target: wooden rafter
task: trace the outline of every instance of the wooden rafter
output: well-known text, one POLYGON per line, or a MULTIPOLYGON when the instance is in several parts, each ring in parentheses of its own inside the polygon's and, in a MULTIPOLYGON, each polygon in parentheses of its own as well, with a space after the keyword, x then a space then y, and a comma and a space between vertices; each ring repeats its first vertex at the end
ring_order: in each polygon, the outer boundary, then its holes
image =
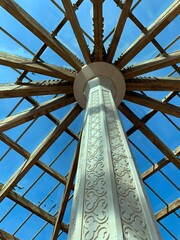
POLYGON ((116 50, 122 33, 127 19, 130 11, 131 6, 133 1, 131 0, 126 0, 123 6, 122 12, 120 14, 115 30, 108 52, 107 62, 112 62, 112 60, 114 56, 116 50))
MULTIPOLYGON (((144 180, 148 179, 147 178, 151 176, 158 171, 168 164, 170 162, 169 159, 165 158, 163 158, 163 159, 156 163, 151 167, 141 174, 141 178, 144 180)), ((175 156, 179 156, 180 154, 180 146, 178 147, 173 151, 175 155, 175 156)))
POLYGON ((69 196, 72 188, 74 179, 76 172, 78 162, 79 154, 80 144, 80 140, 77 147, 71 167, 70 171, 69 172, 67 182, 62 199, 59 210, 57 216, 53 232, 51 239, 52 240, 56 240, 58 236, 59 231, 61 228, 61 226, 64 214, 66 209, 66 204, 67 206, 69 196))
MULTIPOLYGON (((132 12, 133 11, 130 11, 129 16, 129 17, 132 21, 139 29, 144 34, 145 34, 149 31, 146 28, 138 19, 132 12)), ((151 42, 156 48, 159 52, 165 56, 167 56, 168 55, 166 51, 166 47, 164 50, 163 48, 155 38, 154 37, 151 41, 151 42)), ((116 2, 117 6, 119 6, 122 10, 124 5, 122 2, 123 1, 117 0, 113 0, 116 2)), ((172 65, 172 66, 176 72, 180 73, 179 67, 175 64, 176 65, 172 65)))
POLYGON ((169 204, 164 208, 160 210, 160 211, 155 214, 156 220, 159 221, 161 220, 170 214, 174 212, 180 208, 180 198, 177 199, 173 202, 169 204))
POLYGON ((20 239, 3 230, 1 228, 0 231, 0 239, 3 240, 20 240, 20 239))
POLYGON ((144 33, 134 42, 116 62, 116 65, 121 69, 129 62, 151 41, 175 18, 180 12, 180 4, 179 0, 175 0, 166 11, 162 13, 158 19, 153 23, 151 25, 147 30, 145 34, 144 33))
POLYGON ((94 36, 94 55, 95 61, 102 61, 103 59, 103 30, 103 20, 104 22, 103 15, 103 4, 104 0, 91 0, 91 1, 93 4, 93 18, 94 36))
POLYGON ((68 63, 78 71, 81 69, 82 65, 80 61, 61 43, 51 36, 47 30, 43 27, 33 18, 14 1, 12 0, 1 0, 0 2, 1 6, 13 16, 40 39, 55 52, 60 56, 68 63))
MULTIPOLYGON (((55 224, 55 217, 48 213, 44 210, 34 204, 24 197, 21 196, 14 191, 13 190, 8 193, 7 197, 15 202, 28 210, 38 216, 43 219, 49 223, 53 225, 55 224)), ((68 226, 62 222, 61 229, 67 233, 68 231, 68 226)), ((0 182, 0 190, 2 190, 4 186, 0 182)))
MULTIPOLYGON (((53 31, 50 36, 54 38, 63 27, 66 23, 68 20, 65 15, 64 18, 62 20, 58 25, 53 31)), ((33 60, 35 62, 37 61, 46 49, 47 47, 47 46, 44 42, 43 46, 42 46, 34 57, 33 60)), ((24 71, 18 78, 16 82, 17 84, 18 82, 18 84, 22 82, 23 78, 27 76, 28 71, 24 71)), ((73 9, 76 10, 77 10, 80 5, 83 1, 84 0, 79 0, 73 5, 73 9)))
POLYGON ((173 116, 178 117, 180 118, 180 107, 178 107, 174 105, 157 100, 147 96, 145 96, 141 94, 134 92, 126 92, 124 99, 134 103, 139 104, 146 107, 169 114, 173 116))
MULTIPOLYGON (((142 119, 139 120, 144 123, 145 123, 154 116, 157 112, 156 110, 152 110, 146 114, 142 119)), ((177 95, 177 92, 170 92, 163 100, 162 98, 162 102, 166 102, 166 103, 170 101, 174 97, 177 95)), ((137 129, 137 127, 136 126, 132 126, 126 133, 128 137, 129 136, 134 133, 137 129)))
MULTIPOLYGON (((57 119, 54 115, 49 112, 50 113, 46 113, 45 116, 51 120, 51 121, 57 125, 59 124, 59 119, 57 119)), ((25 99, 29 102, 35 107, 37 108, 39 105, 39 104, 36 100, 31 97, 27 96, 29 97, 25 97, 25 99)), ((75 139, 77 140, 80 138, 70 129, 68 128, 64 130, 66 131, 66 132, 75 139)))
POLYGON ((16 55, 8 54, 10 53, 0 52, 0 64, 4 65, 9 67, 16 68, 32 72, 58 78, 71 81, 74 81, 76 75, 75 72, 70 69, 65 68, 49 64, 42 62, 34 62, 30 59, 21 57, 16 55))
POLYGON ((80 106, 79 105, 75 105, 71 110, 64 118, 44 140, 35 150, 30 156, 28 160, 20 167, 10 179, 3 187, 0 193, 0 200, 1 202, 13 188, 23 177, 32 167, 47 150, 63 132, 68 126, 77 116, 81 111, 82 110, 80 106))
MULTIPOLYGON (((27 159, 30 157, 30 153, 16 142, 11 139, 11 138, 6 135, 2 133, 0 135, 0 140, 1 140, 10 147, 17 152, 22 156, 27 159)), ((67 179, 62 175, 43 162, 39 159, 35 164, 45 172, 60 182, 65 185, 67 181, 67 179)))
POLYGON ((73 8, 72 4, 70 0, 62 0, 63 4, 67 14, 67 18, 68 18, 70 22, 75 35, 79 45, 82 53, 87 64, 89 64, 91 62, 89 48, 88 50, 87 44, 84 37, 83 32, 81 28, 77 17, 73 8))
POLYGON ((29 121, 33 119, 37 118, 50 112, 56 110, 74 102, 75 100, 74 96, 72 95, 65 95, 58 97, 47 101, 41 104, 36 108, 31 108, 26 110, 22 112, 8 117, 1 121, 0 122, 0 132, 3 132, 7 130, 12 128, 29 121))
POLYGON ((160 150, 176 167, 180 169, 180 161, 170 149, 148 128, 133 112, 123 103, 120 104, 118 108, 142 133, 160 150))
POLYGON ((126 79, 127 79, 138 76, 138 75, 145 74, 145 73, 160 69, 180 62, 180 51, 178 51, 170 54, 166 57, 161 57, 155 58, 151 60, 149 60, 145 62, 135 65, 123 70, 123 74, 125 78, 126 79))
POLYGON ((178 77, 151 77, 143 78, 144 77, 140 78, 128 79, 126 81, 126 87, 127 91, 180 91, 180 78, 178 77))
POLYGON ((52 81, 47 81, 35 82, 19 84, 10 83, 4 84, 0 84, 0 98, 8 98, 19 97, 38 96, 43 95, 62 94, 73 94, 73 86, 72 84, 67 82, 67 81, 62 82, 57 80, 58 81, 52 81))

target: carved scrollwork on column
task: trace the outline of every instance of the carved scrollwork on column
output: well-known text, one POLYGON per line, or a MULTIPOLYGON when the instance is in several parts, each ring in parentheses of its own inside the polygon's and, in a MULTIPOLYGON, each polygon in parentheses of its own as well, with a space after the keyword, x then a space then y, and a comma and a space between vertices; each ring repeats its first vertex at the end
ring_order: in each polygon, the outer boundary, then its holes
POLYGON ((111 101, 110 95, 108 91, 103 91, 104 102, 106 115, 107 127, 109 138, 111 152, 112 160, 114 171, 117 191, 122 224, 124 236, 124 239, 128 240, 131 239, 140 239, 144 240, 148 239, 149 234, 147 232, 147 225, 142 207, 139 198, 138 191, 135 184, 135 180, 131 171, 131 164, 134 164, 132 158, 128 154, 125 147, 123 141, 126 139, 122 135, 118 123, 119 119, 117 119, 114 106, 111 101))
POLYGON ((111 91, 99 84, 95 86, 90 84, 88 94, 87 92, 88 104, 86 110, 84 126, 81 142, 80 153, 75 188, 72 214, 68 236, 68 240, 147 240, 156 240, 160 239, 157 233, 153 234, 151 232, 156 229, 149 211, 142 188, 134 163, 122 126, 120 122, 116 107, 112 97, 111 91))
POLYGON ((99 101, 99 90, 98 90, 91 93, 91 101, 89 107, 89 111, 88 115, 89 119, 88 140, 88 144, 86 170, 85 196, 84 205, 84 217, 83 215, 84 222, 83 231, 83 235, 82 239, 88 239, 86 240, 97 239, 109 239, 108 221, 109 215, 108 211, 107 194, 107 190, 105 173, 104 166, 104 157, 102 127, 102 119, 99 101))

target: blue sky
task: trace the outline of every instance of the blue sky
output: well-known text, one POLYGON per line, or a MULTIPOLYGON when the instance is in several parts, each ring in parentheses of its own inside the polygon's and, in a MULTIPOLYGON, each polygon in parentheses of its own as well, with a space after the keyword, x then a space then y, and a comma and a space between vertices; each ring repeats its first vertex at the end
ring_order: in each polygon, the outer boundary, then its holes
MULTIPOLYGON (((47 200, 42 203, 41 207, 45 210, 53 215, 57 212, 64 188, 64 185, 58 185, 58 182, 46 173, 42 175, 42 170, 35 166, 30 171, 18 184, 17 193, 23 195, 35 204, 39 204, 54 187, 54 190, 47 200), (27 189, 35 182, 38 177, 40 177, 31 190, 26 193, 27 189)), ((45 115, 35 120, 21 125, 4 133, 16 141, 20 135, 29 125, 33 125, 17 142, 31 153, 49 133, 56 126, 45 115)), ((70 137, 67 133, 63 133, 60 137, 48 150, 42 157, 41 160, 48 164, 52 164, 52 168, 65 176, 68 172, 77 142, 70 137), (68 143, 70 147, 61 152, 68 143), (57 158, 56 162, 52 163, 55 158, 57 158)), ((56 26, 62 19, 63 15, 50 0, 37 0, 15 0, 20 5, 51 33, 56 26)), ((0 8, 0 27, 3 28, 15 37, 25 45, 35 54, 43 44, 40 40, 8 14, 4 9, 0 8)), ((0 227, 13 235, 24 219, 25 220, 31 213, 7 198, 0 205, 0 220, 1 218, 0 227), (13 206, 13 208, 4 220, 3 217, 13 206)), ((147 160, 146 156, 155 163, 162 159, 164 155, 139 131, 137 131, 129 137, 132 142, 137 143, 138 147, 147 155, 143 156, 132 144, 132 148, 140 173, 152 165, 147 160)), ((173 126, 162 113, 157 113, 146 125, 165 142, 172 150, 179 146, 179 132, 178 128, 173 126)), ((136 17, 147 27, 174 1, 172 0, 143 0, 133 12, 136 17)), ((5 183, 24 161, 24 157, 12 150, 8 151, 8 147, 2 142, 0 142, 0 157, 5 156, 0 163, 0 182, 5 183)), ((156 173, 146 181, 153 189, 157 191, 166 202, 170 203, 180 196, 179 192, 164 177, 161 173, 156 173), (167 185, 167 189, 163 188, 167 185)), ((23 240, 33 239, 35 235, 44 225, 46 222, 33 214, 16 234, 16 236, 23 240)), ((131 45, 141 33, 131 20, 128 19, 120 42, 115 57, 117 57, 131 45)), ((0 51, 11 53, 28 58, 33 58, 32 54, 11 39, 1 30, 0 33, 0 51)), ((118 19, 120 10, 112 0, 106 0, 103 7, 105 21, 104 32, 105 37, 114 27, 118 19)), ((81 23, 81 27, 93 38, 92 25, 92 2, 85 0, 77 12, 77 16, 81 23)), ((69 23, 68 22, 56 37, 80 58, 83 59, 82 55, 69 23)), ((165 47, 178 35, 177 27, 180 23, 180 19, 176 18, 171 24, 156 37, 160 44, 165 47)), ((131 64, 135 64, 155 57, 158 53, 157 49, 150 43, 132 60, 131 64)), ((61 66, 70 67, 64 60, 51 50, 48 47, 41 57, 45 62, 61 66)), ((3 83, 15 82, 19 74, 12 69, 4 66, 0 66, 0 82, 3 83)), ((17 103, 20 99, 0 99, 0 119, 5 118, 17 103)), ((180 239, 180 232, 178 227, 180 222, 175 214, 172 214, 161 222, 170 228, 173 233, 180 239)), ((179 181, 180 173, 173 164, 169 164, 162 170, 180 187, 179 181)), ((147 192, 154 212, 158 211, 166 205, 159 199, 146 187, 147 192)), ((132 103, 126 102, 139 118, 143 117, 150 109, 132 103)), ((35 239, 39 240, 44 239, 50 239, 53 228, 49 223, 35 239)), ((80 131, 84 112, 70 125, 71 129, 77 133, 80 131)), ((170 66, 161 70, 146 74, 152 76, 165 76, 173 70, 170 66)), ((58 119, 62 119, 73 105, 52 112, 58 119)), ((147 95, 161 100, 169 92, 147 92, 147 95)), ((31 105, 24 99, 14 112, 17 113, 31 107, 31 105)), ((39 74, 28 73, 28 77, 35 81, 51 78, 39 74)), ((72 201, 70 199, 63 221, 67 223, 69 222, 72 201)), ((167 240, 174 239, 159 225, 163 239, 167 240)), ((133 125, 122 115, 121 117, 126 131, 133 125)), ((33 97, 40 103, 45 101, 55 96, 33 97)), ((180 39, 167 51, 170 52, 176 51, 180 45, 180 39)), ((179 106, 179 97, 176 97, 169 102, 179 106)), ((171 119, 180 127, 180 120, 174 117, 168 116, 171 119)), ((57 239, 67 239, 67 234, 63 234, 57 239)), ((104 43, 107 48, 111 40, 111 37, 104 43)), ((87 38, 90 50, 94 46, 87 38)), ((61 1, 57 1, 60 5, 63 8, 61 1)))

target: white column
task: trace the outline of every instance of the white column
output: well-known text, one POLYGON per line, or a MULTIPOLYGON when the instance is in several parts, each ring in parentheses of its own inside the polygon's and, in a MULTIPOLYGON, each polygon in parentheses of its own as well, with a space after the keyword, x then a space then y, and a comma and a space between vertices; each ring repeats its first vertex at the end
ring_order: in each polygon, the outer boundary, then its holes
POLYGON ((68 240, 107 240, 131 240, 135 239, 150 240, 156 240, 161 239, 153 215, 151 211, 139 176, 128 144, 127 139, 120 120, 111 92, 107 87, 107 84, 103 84, 105 78, 99 77, 88 82, 85 93, 88 100, 83 128, 81 144, 74 196, 71 219, 69 229, 68 240))

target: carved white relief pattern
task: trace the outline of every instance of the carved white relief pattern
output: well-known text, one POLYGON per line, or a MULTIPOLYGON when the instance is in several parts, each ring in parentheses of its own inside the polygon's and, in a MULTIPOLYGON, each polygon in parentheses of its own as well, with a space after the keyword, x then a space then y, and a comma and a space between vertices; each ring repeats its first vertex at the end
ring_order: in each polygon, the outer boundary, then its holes
POLYGON ((84 213, 83 220, 84 218, 83 226, 82 239, 90 240, 101 239, 110 239, 108 223, 108 216, 107 189, 105 174, 104 163, 103 141, 102 132, 102 126, 101 119, 102 119, 99 102, 99 90, 92 92, 91 101, 89 107, 89 111, 88 115, 89 119, 88 140, 88 147, 87 154, 85 191, 84 209, 84 213))
POLYGON ((124 239, 128 240, 131 239, 144 240, 148 239, 149 234, 148 233, 147 224, 145 221, 145 217, 142 208, 137 189, 135 184, 135 180, 131 171, 130 163, 131 159, 126 152, 126 148, 125 148, 123 143, 125 139, 121 134, 118 123, 118 120, 115 113, 116 110, 111 101, 108 91, 103 91, 103 95, 105 106, 106 118, 110 144, 113 165, 115 177, 117 191, 122 224, 124 236, 123 240, 124 239))
MULTIPOLYGON (((73 205, 71 215, 71 219, 68 231, 68 239, 73 239, 77 238, 75 236, 76 232, 74 231, 79 228, 77 220, 78 218, 78 212, 79 210, 78 205, 80 197, 83 196, 84 192, 80 193, 80 186, 82 171, 82 163, 81 159, 83 159, 83 153, 81 150, 80 153, 79 158, 77 171, 76 176, 76 181, 73 200, 73 205)), ((82 137, 81 141, 83 142, 85 137, 83 134, 82 137)))

